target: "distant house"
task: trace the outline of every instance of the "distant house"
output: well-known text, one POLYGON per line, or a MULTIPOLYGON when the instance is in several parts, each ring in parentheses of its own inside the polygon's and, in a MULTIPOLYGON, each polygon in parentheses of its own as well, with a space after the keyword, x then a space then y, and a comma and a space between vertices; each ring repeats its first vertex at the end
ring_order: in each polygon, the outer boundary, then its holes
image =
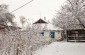
POLYGON ((47 40, 61 40, 62 38, 62 31, 64 30, 58 27, 53 26, 55 25, 50 24, 45 21, 41 19, 40 19, 33 24, 33 25, 37 25, 40 26, 41 24, 41 29, 39 30, 41 30, 38 34, 41 38, 45 38, 47 40))
POLYGON ((21 28, 20 27, 10 26, 5 25, 1 24, 0 25, 0 32, 5 32, 6 30, 10 30, 8 31, 12 30, 15 31, 16 30, 20 30, 21 28))
POLYGON ((85 41, 85 28, 80 24, 71 24, 68 26, 67 33, 67 41, 73 41, 80 42, 85 41))

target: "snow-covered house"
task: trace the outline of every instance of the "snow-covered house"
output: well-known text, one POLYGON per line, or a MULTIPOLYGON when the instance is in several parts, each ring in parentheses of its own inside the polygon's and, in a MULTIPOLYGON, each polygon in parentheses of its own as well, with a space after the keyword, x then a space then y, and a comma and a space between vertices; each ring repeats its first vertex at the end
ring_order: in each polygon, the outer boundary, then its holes
POLYGON ((64 30, 58 27, 56 27, 52 24, 48 23, 45 21, 41 19, 40 19, 33 24, 36 29, 35 25, 36 26, 37 26, 40 31, 38 34, 41 38, 45 38, 47 40, 61 40, 62 38, 62 31, 64 30))
POLYGON ((15 31, 16 30, 20 30, 21 28, 20 27, 10 26, 5 25, 1 24, 0 25, 0 34, 2 32, 6 32, 4 31, 11 29, 9 30, 15 31))

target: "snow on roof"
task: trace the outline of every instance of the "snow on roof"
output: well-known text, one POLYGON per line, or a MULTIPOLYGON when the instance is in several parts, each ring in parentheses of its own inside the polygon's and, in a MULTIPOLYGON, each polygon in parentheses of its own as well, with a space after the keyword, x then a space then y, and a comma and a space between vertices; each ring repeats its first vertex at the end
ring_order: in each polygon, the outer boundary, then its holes
POLYGON ((64 30, 60 28, 55 26, 52 24, 48 23, 41 19, 40 19, 34 23, 32 24, 35 25, 38 27, 40 27, 40 30, 64 30))
POLYGON ((52 24, 47 24, 46 28, 48 29, 46 30, 64 30, 60 28, 55 26, 52 24))
POLYGON ((52 24, 38 24, 36 25, 41 25, 41 30, 64 30, 60 28, 55 26, 52 24))

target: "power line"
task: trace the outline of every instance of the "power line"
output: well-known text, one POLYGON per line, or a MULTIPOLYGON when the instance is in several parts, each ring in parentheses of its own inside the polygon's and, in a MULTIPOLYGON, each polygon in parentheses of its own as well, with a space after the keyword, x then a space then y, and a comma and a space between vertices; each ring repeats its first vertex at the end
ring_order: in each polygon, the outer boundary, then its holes
POLYGON ((22 8, 33 1, 35 0, 32 0, 28 2, 16 9, 11 12, 12 13, 22 8))

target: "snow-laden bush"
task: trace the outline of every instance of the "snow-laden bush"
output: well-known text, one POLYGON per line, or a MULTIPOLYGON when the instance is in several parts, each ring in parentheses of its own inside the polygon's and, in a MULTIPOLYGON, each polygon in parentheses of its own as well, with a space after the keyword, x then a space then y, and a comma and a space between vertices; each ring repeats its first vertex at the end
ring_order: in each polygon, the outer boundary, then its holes
POLYGON ((22 31, 16 30, 18 31, 11 31, 13 30, 9 31, 6 31, 1 33, 0 36, 0 55, 32 55, 32 52, 35 51, 40 47, 46 44, 49 44, 50 42, 44 39, 45 40, 41 41, 40 37, 37 35, 38 31, 33 29, 29 29, 29 30, 22 31))

